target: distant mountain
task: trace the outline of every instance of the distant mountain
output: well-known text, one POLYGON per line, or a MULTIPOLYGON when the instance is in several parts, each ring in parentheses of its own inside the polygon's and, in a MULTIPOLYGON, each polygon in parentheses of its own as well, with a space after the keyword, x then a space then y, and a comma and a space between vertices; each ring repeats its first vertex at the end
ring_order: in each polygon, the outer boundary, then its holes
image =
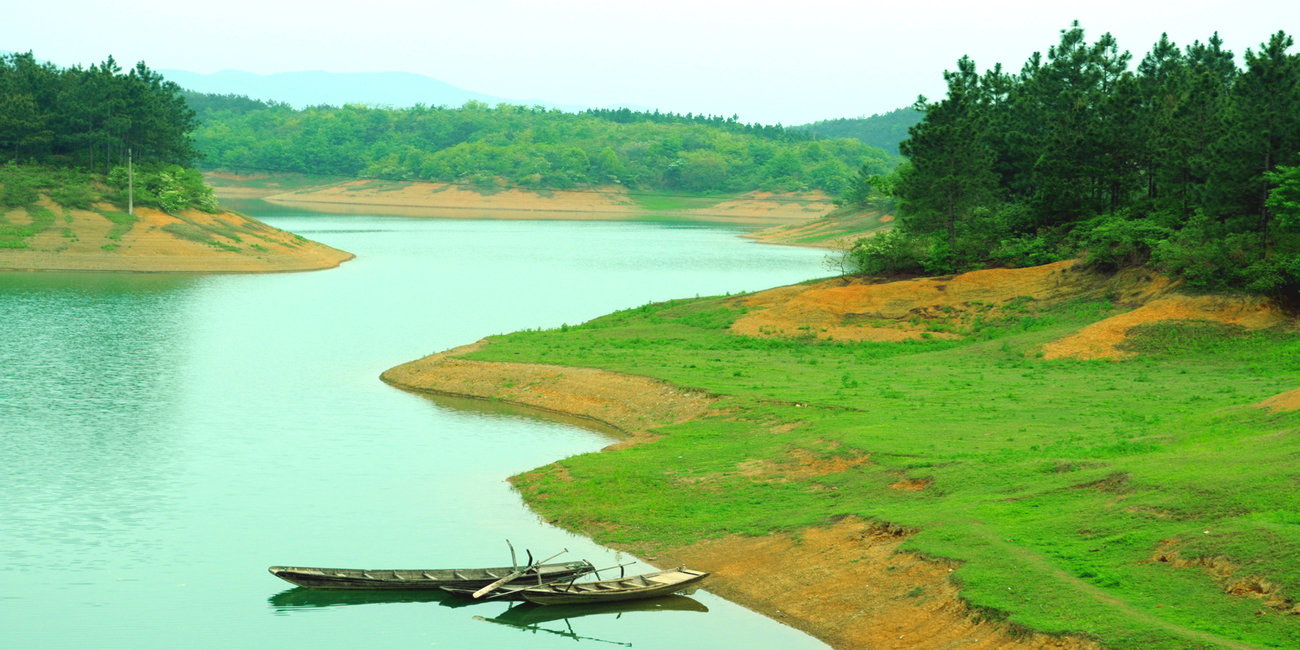
POLYGON ((466 90, 427 76, 401 72, 357 73, 335 73, 320 71, 277 73, 267 75, 231 70, 202 74, 178 70, 159 70, 165 77, 185 89, 201 93, 242 95, 254 99, 286 103, 296 108, 320 105, 340 106, 351 103, 399 108, 412 106, 418 103, 434 106, 458 107, 471 100, 484 102, 490 105, 503 103, 544 106, 569 110, 578 108, 540 101, 502 98, 466 90))
POLYGON ((890 112, 867 117, 831 119, 793 127, 790 129, 808 131, 821 137, 836 138, 854 138, 895 155, 899 154, 898 146, 900 142, 908 137, 908 128, 922 120, 923 114, 910 107, 905 107, 890 112))

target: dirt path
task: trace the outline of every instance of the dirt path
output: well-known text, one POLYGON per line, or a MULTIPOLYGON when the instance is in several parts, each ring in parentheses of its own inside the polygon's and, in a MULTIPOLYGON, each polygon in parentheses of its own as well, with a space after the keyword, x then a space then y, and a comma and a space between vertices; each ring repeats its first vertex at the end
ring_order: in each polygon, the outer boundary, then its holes
POLYGON ((1099 588, 1055 566, 1039 555, 1022 548, 1007 543, 981 523, 971 522, 976 533, 982 541, 1001 550, 1005 556, 1014 558, 1016 562, 1030 565, 1041 574, 1050 574, 1057 584, 1066 585, 1078 593, 1151 628, 1158 628, 1198 646, 1233 648, 1239 650, 1263 650, 1259 647, 1215 635, 1211 633, 1185 627, 1153 616, 1133 607, 1123 600, 1110 595, 1099 588))

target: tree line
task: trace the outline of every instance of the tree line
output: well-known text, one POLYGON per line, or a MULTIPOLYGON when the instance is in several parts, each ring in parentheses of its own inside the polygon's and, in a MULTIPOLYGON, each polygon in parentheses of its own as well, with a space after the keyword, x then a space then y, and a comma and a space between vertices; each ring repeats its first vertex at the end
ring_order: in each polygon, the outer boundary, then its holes
POLYGON ((310 107, 298 110, 284 104, 231 96, 189 93, 188 100, 202 121, 194 140, 210 168, 301 172, 307 174, 462 183, 481 188, 567 189, 617 184, 636 189, 699 192, 822 190, 834 196, 845 191, 855 172, 864 166, 876 173, 887 173, 898 160, 879 149, 851 139, 823 139, 782 127, 740 123, 736 118, 612 109, 571 113, 553 109, 471 101, 458 108, 420 105, 399 109, 355 105, 310 107))
POLYGON ((114 165, 125 164, 129 150, 140 161, 191 166, 198 155, 189 138, 197 124, 195 115, 186 102, 180 88, 140 62, 125 73, 110 55, 103 63, 84 68, 79 66, 61 69, 49 63, 39 63, 31 52, 0 56, 0 160, 61 164, 107 174, 114 165))
POLYGON ((1200 288, 1242 287, 1259 292, 1295 294, 1300 283, 1300 201, 1294 200, 1300 177, 1300 55, 1288 53, 1294 39, 1280 31, 1256 50, 1248 49, 1240 67, 1217 34, 1182 48, 1163 36, 1135 66, 1109 33, 1090 44, 1076 22, 1045 55, 1035 52, 1016 74, 996 66, 981 73, 969 56, 959 60, 955 70, 944 72, 947 96, 933 103, 922 96, 914 107, 924 114, 899 147, 907 160, 892 175, 857 180, 856 201, 895 200, 900 217, 892 233, 856 243, 851 254, 864 271, 944 273, 991 265, 1030 265, 1081 255, 1102 268, 1149 263, 1200 288))
POLYGON ((868 117, 848 118, 839 118, 817 121, 809 124, 791 127, 795 131, 828 138, 854 138, 893 154, 898 153, 898 146, 908 135, 908 129, 920 121, 922 115, 911 107, 906 107, 868 117))

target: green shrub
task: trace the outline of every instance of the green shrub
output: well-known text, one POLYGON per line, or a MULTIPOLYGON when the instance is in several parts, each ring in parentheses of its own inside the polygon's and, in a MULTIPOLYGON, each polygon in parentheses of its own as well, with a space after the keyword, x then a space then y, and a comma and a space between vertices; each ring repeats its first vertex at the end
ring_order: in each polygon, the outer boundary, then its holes
POLYGON ((108 183, 115 192, 113 197, 117 203, 127 203, 128 186, 133 184, 134 204, 158 208, 170 213, 180 212, 186 209, 195 208, 211 213, 219 212, 220 206, 211 188, 204 183, 202 176, 197 170, 183 168, 177 165, 151 166, 141 165, 134 170, 134 180, 130 179, 128 170, 123 167, 115 167, 109 172, 108 183))
POLYGON ((904 273, 921 273, 924 269, 921 261, 920 242, 897 229, 892 229, 870 237, 856 240, 850 248, 849 255, 851 266, 858 273, 870 275, 888 275, 904 273))
POLYGON ((14 173, 4 175, 0 180, 0 203, 9 208, 25 206, 34 203, 38 200, 38 184, 29 176, 14 173))
POLYGON ((1152 220, 1131 218, 1128 211, 1122 211, 1098 217, 1083 225, 1081 230, 1085 233, 1086 263, 1104 270, 1114 270, 1146 263, 1151 257, 1153 251, 1173 234, 1171 230, 1152 220))

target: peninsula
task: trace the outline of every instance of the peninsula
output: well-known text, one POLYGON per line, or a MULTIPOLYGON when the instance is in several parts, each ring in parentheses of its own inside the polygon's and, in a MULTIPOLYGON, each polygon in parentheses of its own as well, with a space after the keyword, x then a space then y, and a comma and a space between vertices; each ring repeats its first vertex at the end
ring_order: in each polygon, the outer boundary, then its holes
POLYGON ((652 304, 607 315, 580 326, 505 335, 391 368, 381 379, 406 391, 508 402, 600 421, 623 431, 628 438, 599 452, 565 459, 512 478, 531 507, 551 522, 665 566, 682 563, 715 573, 710 589, 843 648, 898 647, 915 638, 921 647, 1250 647, 1295 644, 1300 581, 1293 561, 1299 542, 1284 512, 1295 512, 1294 490, 1271 488, 1296 447, 1297 320, 1268 299, 1184 293, 1181 284, 1142 268, 1106 274, 1074 260, 1041 266, 888 282, 863 278, 836 278, 749 294, 652 304))

